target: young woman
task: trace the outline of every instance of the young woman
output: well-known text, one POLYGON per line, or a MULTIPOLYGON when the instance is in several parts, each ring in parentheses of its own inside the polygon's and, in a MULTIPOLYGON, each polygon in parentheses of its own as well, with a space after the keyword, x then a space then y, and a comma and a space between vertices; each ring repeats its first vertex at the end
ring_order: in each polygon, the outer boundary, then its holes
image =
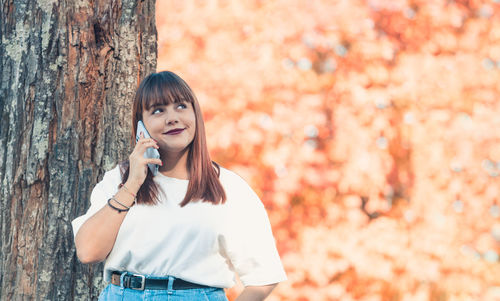
POLYGON ((197 99, 188 85, 176 74, 167 71, 151 74, 142 81, 134 98, 132 123, 134 138, 139 120, 143 122, 152 138, 145 138, 141 135, 127 161, 106 172, 103 179, 94 188, 91 195, 91 204, 86 214, 77 218, 72 222, 77 255, 82 263, 91 263, 105 261, 104 279, 110 283, 100 295, 99 300, 227 300, 223 289, 235 285, 234 273, 237 273, 245 288, 237 300, 264 300, 278 283, 287 279, 275 245, 267 214, 259 198, 241 177, 211 161, 207 149, 203 119, 197 99), (148 148, 157 148, 161 159, 148 159, 144 155, 148 148), (148 167, 148 163, 161 166, 155 176, 148 167))

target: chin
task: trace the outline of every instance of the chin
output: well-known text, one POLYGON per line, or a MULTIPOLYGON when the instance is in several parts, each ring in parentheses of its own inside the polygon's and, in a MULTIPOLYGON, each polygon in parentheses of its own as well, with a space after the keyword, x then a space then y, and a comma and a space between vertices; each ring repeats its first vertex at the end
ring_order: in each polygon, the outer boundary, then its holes
POLYGON ((163 148, 164 151, 168 153, 177 153, 185 151, 189 149, 189 147, 187 146, 180 146, 178 147, 173 146, 169 147, 163 148))

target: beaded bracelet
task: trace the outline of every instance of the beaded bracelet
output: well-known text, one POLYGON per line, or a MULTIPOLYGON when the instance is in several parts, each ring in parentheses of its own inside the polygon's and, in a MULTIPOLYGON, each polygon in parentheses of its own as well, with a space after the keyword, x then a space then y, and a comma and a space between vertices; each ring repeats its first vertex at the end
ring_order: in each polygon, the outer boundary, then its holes
POLYGON ((130 208, 125 209, 121 209, 116 207, 112 205, 110 201, 115 198, 109 198, 107 202, 108 206, 117 211, 118 211, 118 213, 129 211, 130 208))

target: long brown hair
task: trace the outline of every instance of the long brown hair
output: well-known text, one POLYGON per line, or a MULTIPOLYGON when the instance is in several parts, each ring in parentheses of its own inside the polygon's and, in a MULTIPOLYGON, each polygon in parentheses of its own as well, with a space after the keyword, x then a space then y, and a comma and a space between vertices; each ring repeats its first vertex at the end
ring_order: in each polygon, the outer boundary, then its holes
MULTIPOLYGON (((156 104, 162 105, 184 101, 191 103, 196 117, 196 128, 194 138, 188 148, 187 168, 189 173, 189 182, 186 195, 180 205, 184 206, 190 202, 200 200, 217 204, 224 203, 226 199, 225 192, 219 180, 220 168, 215 162, 211 161, 206 142, 205 129, 200 107, 196 97, 194 93, 184 80, 174 73, 169 71, 149 74, 140 84, 135 95, 133 106, 132 123, 133 129, 131 143, 135 145, 135 134, 137 130, 137 122, 142 119, 142 113, 156 104)), ((159 188, 153 180, 153 176, 148 167, 146 179, 137 194, 137 203, 150 204, 156 204, 159 200, 159 188)), ((129 161, 125 161, 120 164, 122 176, 122 185, 128 179, 129 171, 129 161)))

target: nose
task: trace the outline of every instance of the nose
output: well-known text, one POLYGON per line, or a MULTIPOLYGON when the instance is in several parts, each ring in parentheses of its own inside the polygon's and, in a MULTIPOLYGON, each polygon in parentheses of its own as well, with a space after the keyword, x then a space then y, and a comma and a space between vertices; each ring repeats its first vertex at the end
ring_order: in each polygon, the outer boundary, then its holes
POLYGON ((167 125, 173 125, 178 123, 179 121, 178 115, 176 111, 175 113, 175 110, 171 110, 167 111, 165 123, 166 121, 167 125))

